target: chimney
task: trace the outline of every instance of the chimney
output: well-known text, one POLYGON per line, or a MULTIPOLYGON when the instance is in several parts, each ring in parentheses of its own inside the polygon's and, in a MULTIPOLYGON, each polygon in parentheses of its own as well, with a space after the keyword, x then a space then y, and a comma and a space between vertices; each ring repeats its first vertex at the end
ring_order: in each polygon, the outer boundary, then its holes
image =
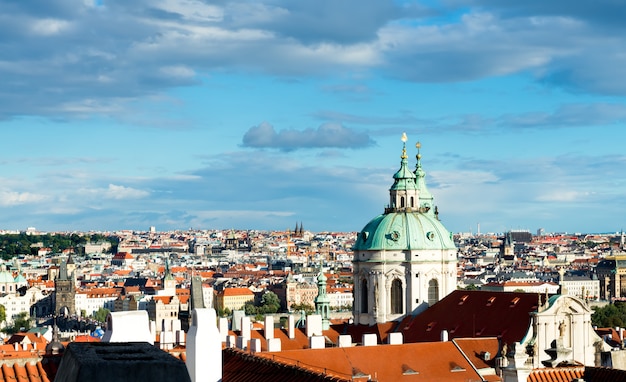
POLYGON ((251 339, 250 342, 250 349, 252 353, 260 352, 262 351, 261 347, 261 343, 260 339, 256 338, 258 339, 251 339))
POLYGON ((219 330, 222 342, 225 342, 229 332, 228 329, 228 318, 224 317, 220 317, 219 320, 219 330))
POLYGON ((365 346, 376 346, 377 344, 377 338, 376 334, 363 334, 362 339, 362 345, 365 346))
POLYGON ((321 349, 325 348, 325 337, 323 336, 313 336, 309 337, 309 347, 312 349, 321 349))
POLYGON ((404 343, 403 342, 403 334, 400 332, 391 332, 393 333, 389 333, 387 337, 387 343, 391 345, 400 344, 404 343))
POLYGON ((307 316, 306 323, 306 331, 307 337, 311 337, 317 335, 322 335, 322 316, 320 315, 314 314, 316 315, 311 315, 307 316))
POLYGON ((290 339, 294 339, 295 337, 295 318, 293 315, 289 315, 288 318, 288 336, 290 339))
POLYGON ((350 335, 339 335, 337 346, 341 348, 342 347, 351 347, 352 345, 352 339, 350 335))
POLYGON ((192 313, 192 323, 187 335, 186 358, 186 365, 192 382, 217 382, 222 380, 222 343, 220 334, 216 324, 216 313, 214 309, 194 309, 192 313))
POLYGON ((448 331, 444 329, 444 330, 441 331, 441 335, 440 337, 442 342, 447 342, 448 340, 448 331))
POLYGON ((249 340, 251 337, 251 323, 250 318, 251 317, 245 316, 241 318, 241 328, 240 335, 246 339, 244 340, 249 340))
POLYGON ((266 315, 264 319, 264 328, 265 338, 268 340, 274 338, 274 317, 269 315, 266 315))
POLYGON ((278 338, 267 339, 267 351, 270 352, 280 352, 281 350, 281 340, 282 339, 278 338))
POLYGON ((147 342, 154 345, 154 337, 151 332, 151 322, 149 321, 148 312, 144 310, 131 311, 110 312, 107 317, 107 329, 103 336, 102 342, 147 342))

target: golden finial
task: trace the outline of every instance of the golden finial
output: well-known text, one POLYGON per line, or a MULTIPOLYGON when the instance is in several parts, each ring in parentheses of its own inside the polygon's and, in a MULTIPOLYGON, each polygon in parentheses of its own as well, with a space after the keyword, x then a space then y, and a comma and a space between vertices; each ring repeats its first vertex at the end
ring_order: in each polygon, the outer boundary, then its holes
POLYGON ((418 162, 421 158, 420 150, 421 148, 421 143, 418 141, 415 146, 416 147, 418 152, 416 156, 416 157, 418 160, 418 162))
POLYGON ((406 151, 406 141, 408 140, 407 136, 405 132, 403 132, 401 139, 403 143, 403 148, 402 152, 401 159, 405 159, 407 158, 406 151))

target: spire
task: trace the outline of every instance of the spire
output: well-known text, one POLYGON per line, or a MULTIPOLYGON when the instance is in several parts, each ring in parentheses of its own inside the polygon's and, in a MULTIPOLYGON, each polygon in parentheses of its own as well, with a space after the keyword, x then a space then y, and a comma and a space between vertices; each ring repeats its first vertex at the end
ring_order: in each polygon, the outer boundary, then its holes
POLYGON ((428 212, 434 207, 433 202, 433 196, 428 190, 426 186, 425 177, 425 173, 423 170, 421 162, 421 143, 418 141, 415 145, 417 149, 416 160, 416 167, 415 171, 416 181, 416 186, 419 191, 419 206, 424 213, 428 212))
POLYGON ((385 213, 394 212, 407 211, 414 208, 417 208, 417 199, 418 189, 415 182, 416 175, 408 168, 408 163, 406 151, 406 144, 407 138, 406 133, 403 133, 402 138, 403 145, 400 168, 393 176, 394 182, 390 189, 390 204, 385 213))
POLYGON ((169 263, 169 259, 166 259, 165 264, 164 280, 174 280, 174 278, 172 274, 171 273, 169 263))
POLYGON ((330 299, 327 293, 326 289, 327 283, 327 279, 325 275, 324 275, 322 263, 320 263, 320 270, 319 274, 317 278, 318 290, 318 294, 315 300, 316 313, 322 316, 322 330, 328 330, 330 326, 330 299))
POLYGON ((69 280, 67 265, 66 261, 64 260, 63 259, 59 267, 58 280, 66 281, 69 280))

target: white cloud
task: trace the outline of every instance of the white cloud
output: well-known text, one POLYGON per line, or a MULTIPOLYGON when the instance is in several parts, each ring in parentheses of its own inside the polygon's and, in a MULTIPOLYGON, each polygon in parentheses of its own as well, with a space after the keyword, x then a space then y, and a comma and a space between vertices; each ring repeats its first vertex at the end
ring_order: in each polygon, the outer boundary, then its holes
POLYGON ((44 19, 40 19, 33 22, 31 29, 34 34, 46 36, 58 34, 68 29, 71 25, 68 21, 57 19, 53 19, 48 18, 44 19))
POLYGON ((93 198, 100 198, 117 200, 130 199, 137 199, 146 197, 151 194, 147 191, 141 190, 130 187, 122 186, 121 185, 109 184, 107 188, 83 188, 78 190, 79 195, 89 196, 93 198))
POLYGON ((44 201, 49 198, 45 195, 27 192, 4 191, 0 191, 0 205, 5 206, 12 206, 17 205, 39 203, 44 201))

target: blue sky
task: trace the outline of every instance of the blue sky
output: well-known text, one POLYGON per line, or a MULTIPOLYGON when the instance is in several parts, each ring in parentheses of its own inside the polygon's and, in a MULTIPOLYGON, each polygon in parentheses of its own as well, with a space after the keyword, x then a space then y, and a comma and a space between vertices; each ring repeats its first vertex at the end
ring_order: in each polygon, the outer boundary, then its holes
POLYGON ((395 1, 320 0, 312 2, 274 1, 118 0, 0 1, 0 229, 35 228, 50 231, 140 229, 249 229, 282 230, 300 223, 308 230, 357 231, 385 208, 393 173, 399 168, 403 132, 407 132, 410 164, 415 166, 415 142, 422 142, 422 162, 444 226, 456 232, 500 232, 512 229, 544 229, 549 232, 610 232, 623 230, 626 213, 626 128, 626 8, 613 0, 504 2, 491 0, 395 1))

